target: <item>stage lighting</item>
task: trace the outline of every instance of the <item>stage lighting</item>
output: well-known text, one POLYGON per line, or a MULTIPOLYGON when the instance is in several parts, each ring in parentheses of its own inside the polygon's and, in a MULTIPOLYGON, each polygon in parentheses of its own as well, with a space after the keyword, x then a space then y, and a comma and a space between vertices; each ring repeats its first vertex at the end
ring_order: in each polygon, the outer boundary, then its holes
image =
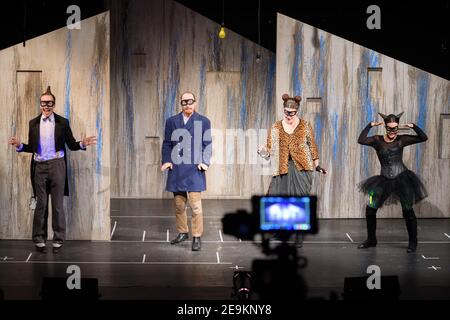
POLYGON ((246 271, 235 271, 233 275, 233 284, 234 296, 239 300, 249 300, 251 295, 251 273, 246 271))
POLYGON ((226 37, 226 34, 224 25, 222 25, 220 30, 218 34, 219 38, 220 38, 222 39, 226 37))

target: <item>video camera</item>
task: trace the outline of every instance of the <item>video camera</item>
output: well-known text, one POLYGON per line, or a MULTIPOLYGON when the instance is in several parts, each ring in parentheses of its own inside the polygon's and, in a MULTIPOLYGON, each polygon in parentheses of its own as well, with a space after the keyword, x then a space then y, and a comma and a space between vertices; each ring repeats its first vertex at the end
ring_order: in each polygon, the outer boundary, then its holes
POLYGON ((257 234, 262 234, 262 250, 267 255, 276 255, 277 259, 261 260, 254 260, 252 264, 252 272, 240 271, 235 271, 233 275, 234 295, 239 299, 249 299, 252 292, 257 293, 260 299, 306 299, 307 293, 307 286, 297 269, 306 267, 308 260, 304 257, 298 257, 296 246, 287 244, 291 235, 316 234, 318 230, 317 209, 317 196, 253 196, 252 201, 252 213, 244 210, 239 210, 235 213, 225 214, 222 220, 224 234, 232 235, 243 240, 253 240, 257 234), (271 248, 270 241, 275 238, 282 241, 277 247, 271 248))
POLYGON ((223 228, 223 232, 243 240, 253 240, 256 234, 269 234, 287 235, 299 233, 314 234, 318 233, 317 210, 317 196, 252 196, 252 212, 248 212, 244 210, 239 210, 235 213, 226 214, 222 220, 223 228))

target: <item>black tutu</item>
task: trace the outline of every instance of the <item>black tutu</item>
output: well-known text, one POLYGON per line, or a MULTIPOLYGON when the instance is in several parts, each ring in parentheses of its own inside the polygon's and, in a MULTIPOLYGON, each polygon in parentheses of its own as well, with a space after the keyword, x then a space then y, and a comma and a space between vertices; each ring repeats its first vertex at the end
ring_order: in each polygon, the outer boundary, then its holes
POLYGON ((428 196, 428 194, 425 187, 415 173, 409 170, 406 170, 393 179, 389 179, 381 175, 373 176, 359 183, 358 187, 360 191, 373 196, 379 199, 385 200, 384 204, 388 205, 400 202, 405 202, 411 204, 409 205, 415 204, 428 196))

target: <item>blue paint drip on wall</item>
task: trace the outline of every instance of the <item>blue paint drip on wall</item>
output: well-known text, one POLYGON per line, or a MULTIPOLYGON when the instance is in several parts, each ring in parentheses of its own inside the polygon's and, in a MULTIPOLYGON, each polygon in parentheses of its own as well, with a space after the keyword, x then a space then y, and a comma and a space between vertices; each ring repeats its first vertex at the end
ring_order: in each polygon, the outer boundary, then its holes
POLYGON ((315 117, 314 125, 315 139, 317 145, 320 146, 322 145, 322 132, 323 128, 321 116, 320 114, 317 114, 315 117))
POLYGON ((338 148, 339 138, 338 117, 339 118, 337 113, 335 112, 333 112, 332 119, 332 124, 334 132, 333 152, 333 160, 336 161, 338 148))
POLYGON ((66 46, 65 65, 65 95, 64 112, 66 118, 70 120, 70 107, 71 85, 71 66, 72 50, 72 46, 71 31, 69 30, 67 34, 66 46))
POLYGON ((95 165, 95 173, 98 175, 102 174, 101 173, 102 154, 103 140, 102 119, 103 113, 103 87, 99 98, 100 100, 96 117, 97 140, 96 150, 97 154, 97 157, 95 165))
POLYGON ((179 86, 180 81, 179 70, 179 64, 177 60, 177 56, 179 39, 179 35, 177 35, 175 41, 171 42, 172 44, 170 51, 170 58, 168 64, 169 65, 168 76, 167 82, 165 90, 165 100, 166 102, 164 112, 164 122, 176 113, 177 98, 177 94, 179 86))
MULTIPOLYGON (((376 120, 377 111, 375 109, 374 101, 371 99, 369 90, 370 86, 370 80, 368 77, 368 68, 380 67, 380 63, 379 54, 372 50, 364 49, 362 53, 360 66, 359 67, 359 80, 360 92, 359 90, 360 101, 363 103, 362 108, 364 123, 360 123, 360 131, 370 122, 376 120)), ((362 147, 363 168, 365 172, 365 176, 369 176, 369 148, 365 147, 362 147)))
MULTIPOLYGON (((271 110, 273 106, 274 91, 275 85, 276 60, 275 55, 271 55, 269 63, 267 70, 266 85, 266 93, 265 98, 263 102, 264 103, 263 108, 267 108, 266 112, 263 112, 264 121, 263 125, 266 127, 275 120, 271 118, 273 114, 273 110, 271 110)), ((257 117, 258 121, 258 128, 261 128, 261 117, 257 117)), ((275 102, 282 98, 275 97, 275 102)))
MULTIPOLYGON (((426 72, 420 71, 417 81, 417 95, 419 112, 418 115, 417 124, 421 129, 425 131, 427 111, 427 105, 429 90, 429 76, 426 72)), ((416 171, 420 171, 422 161, 423 149, 423 144, 418 144, 416 148, 416 155, 415 159, 416 171)))
POLYGON ((205 90, 206 70, 206 59, 203 55, 200 70, 200 80, 199 97, 200 101, 199 108, 199 112, 202 113, 204 112, 205 108, 205 102, 206 98, 205 94, 205 90))
POLYGON ((229 86, 227 86, 227 128, 232 128, 234 124, 233 116, 235 103, 236 103, 234 95, 234 90, 229 86))
POLYGON ((300 29, 295 33, 294 38, 294 60, 292 74, 292 80, 293 95, 302 95, 301 76, 300 71, 302 59, 302 50, 301 35, 302 29, 300 29))
POLYGON ((324 97, 325 95, 325 79, 324 79, 325 61, 326 56, 325 49, 325 41, 323 36, 321 33, 319 43, 320 44, 319 49, 319 65, 317 81, 317 85, 319 92, 319 97, 324 97))
MULTIPOLYGON (((64 110, 64 114, 66 119, 70 120, 70 107, 71 85, 71 69, 72 47, 72 39, 71 30, 68 30, 67 35, 66 43, 65 66, 65 87, 64 110)), ((74 190, 74 182, 72 173, 72 169, 70 163, 70 156, 69 152, 66 152, 67 167, 67 171, 69 187, 69 191, 71 194, 74 190)), ((68 201, 68 205, 71 209, 73 206, 73 202, 72 197, 69 197, 68 201)))
POLYGON ((247 52, 244 38, 241 43, 241 66, 240 70, 241 80, 241 92, 242 100, 241 98, 240 117, 240 123, 239 128, 245 129, 247 121, 247 114, 246 110, 247 106, 247 90, 248 72, 249 56, 247 52))
POLYGON ((99 85, 100 85, 98 76, 97 76, 99 68, 98 69, 98 64, 95 64, 91 71, 91 81, 90 92, 91 96, 97 97, 98 101, 96 117, 96 123, 97 139, 96 152, 95 173, 101 178, 102 151, 103 145, 103 132, 102 125, 103 109, 104 87, 101 88, 100 94, 98 94, 99 90, 99 85))

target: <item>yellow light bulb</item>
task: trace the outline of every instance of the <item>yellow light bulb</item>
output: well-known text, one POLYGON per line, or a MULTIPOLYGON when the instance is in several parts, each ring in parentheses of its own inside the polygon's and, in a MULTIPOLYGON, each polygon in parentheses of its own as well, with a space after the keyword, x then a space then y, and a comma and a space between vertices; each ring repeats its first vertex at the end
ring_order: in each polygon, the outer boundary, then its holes
POLYGON ((224 38, 226 37, 226 34, 224 26, 222 26, 218 34, 219 38, 223 39, 224 38))

